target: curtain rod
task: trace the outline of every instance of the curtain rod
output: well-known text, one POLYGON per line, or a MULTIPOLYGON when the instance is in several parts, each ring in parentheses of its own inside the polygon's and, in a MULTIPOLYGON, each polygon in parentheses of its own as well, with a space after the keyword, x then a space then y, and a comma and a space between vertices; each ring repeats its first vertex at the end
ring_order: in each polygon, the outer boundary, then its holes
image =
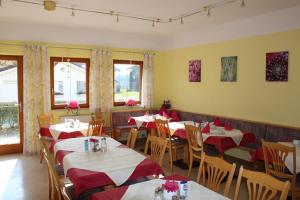
MULTIPOLYGON (((48 45, 50 46, 45 46, 49 48, 65 49, 71 49, 82 50, 86 50, 91 51, 92 49, 93 48, 88 48, 72 47, 66 47, 58 46, 54 46, 48 45)), ((112 50, 112 52, 121 53, 125 53, 140 54, 144 55, 146 52, 133 51, 119 50, 112 50)), ((0 43, 0 45, 16 46, 21 46, 21 47, 25 45, 21 44, 18 44, 8 43, 0 43)), ((152 55, 155 55, 155 53, 152 53, 152 55)))

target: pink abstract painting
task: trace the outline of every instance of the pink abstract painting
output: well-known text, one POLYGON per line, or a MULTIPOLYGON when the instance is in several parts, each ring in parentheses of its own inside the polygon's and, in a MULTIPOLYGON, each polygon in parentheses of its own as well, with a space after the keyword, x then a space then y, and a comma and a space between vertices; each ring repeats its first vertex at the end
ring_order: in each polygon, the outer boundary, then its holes
POLYGON ((200 82, 201 80, 201 60, 192 60, 190 61, 189 62, 189 81, 192 82, 200 82))

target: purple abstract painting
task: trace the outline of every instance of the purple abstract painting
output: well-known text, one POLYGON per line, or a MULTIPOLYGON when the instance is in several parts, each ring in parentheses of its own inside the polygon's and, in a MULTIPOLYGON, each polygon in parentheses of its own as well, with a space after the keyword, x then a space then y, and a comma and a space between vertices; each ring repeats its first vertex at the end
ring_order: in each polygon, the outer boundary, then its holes
POLYGON ((266 56, 266 81, 288 81, 288 52, 286 51, 282 52, 277 52, 267 53, 266 56))
POLYGON ((201 80, 201 60, 192 60, 190 61, 189 62, 189 81, 192 82, 200 82, 201 80))

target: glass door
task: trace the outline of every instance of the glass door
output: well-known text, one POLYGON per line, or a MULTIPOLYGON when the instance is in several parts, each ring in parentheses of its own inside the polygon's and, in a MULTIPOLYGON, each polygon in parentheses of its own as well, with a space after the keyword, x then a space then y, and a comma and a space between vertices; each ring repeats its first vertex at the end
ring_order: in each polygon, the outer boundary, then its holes
POLYGON ((23 101, 23 56, 16 56, 0 55, 0 154, 15 153, 22 152, 23 144, 23 107, 22 109, 23 101))

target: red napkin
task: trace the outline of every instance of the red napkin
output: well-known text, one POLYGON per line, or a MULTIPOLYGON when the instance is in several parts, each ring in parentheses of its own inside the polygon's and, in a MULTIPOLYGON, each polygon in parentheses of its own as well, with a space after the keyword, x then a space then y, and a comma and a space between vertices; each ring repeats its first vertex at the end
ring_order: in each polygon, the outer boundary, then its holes
POLYGON ((176 111, 177 110, 173 110, 171 114, 172 122, 176 122, 180 121, 180 119, 176 111))
POLYGON ((228 123, 225 123, 224 128, 225 130, 230 131, 233 129, 228 123))
POLYGON ((167 112, 163 111, 163 117, 170 118, 170 116, 167 112))
POLYGON ((222 125, 222 124, 219 118, 217 118, 215 119, 213 124, 216 126, 221 127, 222 125))
POLYGON ((208 123, 202 130, 202 133, 210 133, 210 127, 208 123))

